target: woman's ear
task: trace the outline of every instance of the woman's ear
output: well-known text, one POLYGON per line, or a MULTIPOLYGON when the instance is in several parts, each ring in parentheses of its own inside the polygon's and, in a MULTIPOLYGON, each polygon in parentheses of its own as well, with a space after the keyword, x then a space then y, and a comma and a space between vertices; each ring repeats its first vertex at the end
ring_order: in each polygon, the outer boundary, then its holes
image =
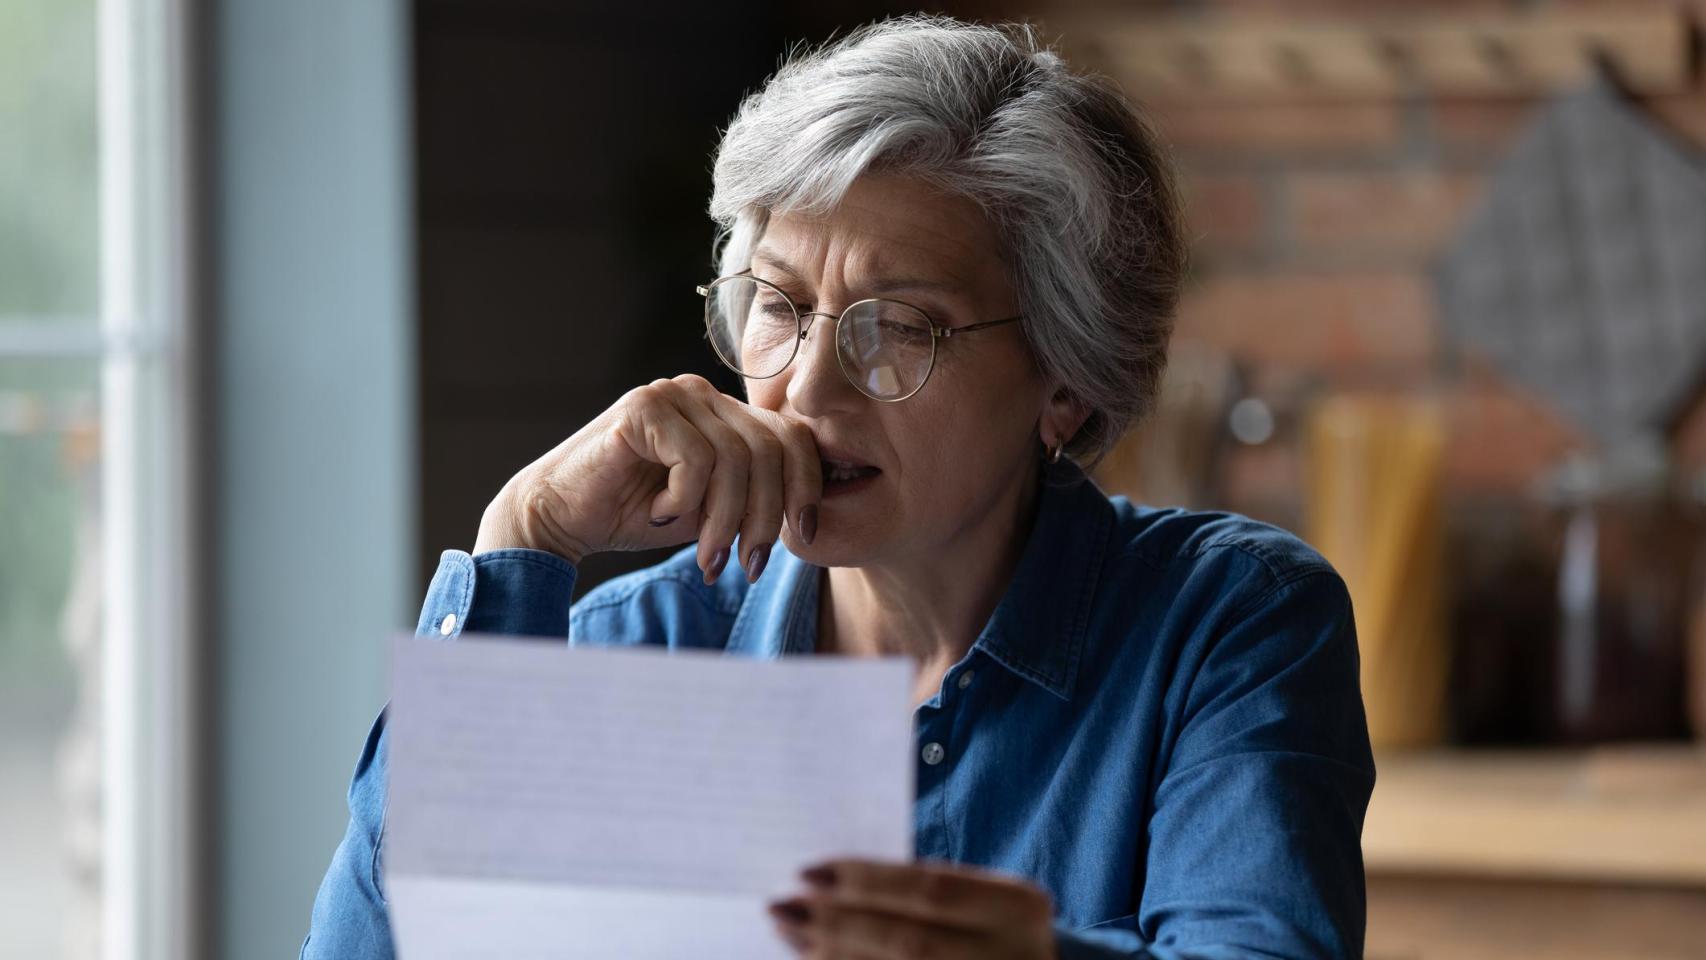
POLYGON ((1051 446, 1071 442, 1090 415, 1091 409, 1065 387, 1057 387, 1046 404, 1041 423, 1041 435, 1045 445, 1051 446))

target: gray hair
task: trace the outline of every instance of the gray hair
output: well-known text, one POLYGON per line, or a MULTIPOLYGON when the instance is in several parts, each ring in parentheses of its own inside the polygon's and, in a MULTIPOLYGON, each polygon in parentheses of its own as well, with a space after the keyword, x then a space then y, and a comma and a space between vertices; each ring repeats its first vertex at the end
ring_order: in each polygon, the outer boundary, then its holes
POLYGON ((1074 72, 1025 25, 984 26, 933 16, 907 16, 868 24, 832 44, 791 57, 762 88, 745 98, 716 152, 710 213, 720 226, 716 266, 722 274, 744 271, 771 213, 792 210, 824 212, 839 202, 856 178, 868 171, 901 172, 976 201, 997 231, 1018 297, 1027 341, 1043 375, 1059 382, 1092 412, 1065 450, 1075 458, 1098 461, 1155 402, 1185 267, 1187 247, 1171 161, 1149 125, 1107 80, 1074 72))

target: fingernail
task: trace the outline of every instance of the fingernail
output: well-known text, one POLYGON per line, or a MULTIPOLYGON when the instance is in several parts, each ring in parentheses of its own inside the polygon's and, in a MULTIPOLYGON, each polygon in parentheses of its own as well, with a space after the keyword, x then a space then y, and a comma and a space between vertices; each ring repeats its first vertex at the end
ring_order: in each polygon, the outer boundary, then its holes
POLYGON ((666 526, 678 519, 678 516, 669 516, 665 517, 654 518, 648 521, 650 527, 656 528, 666 526))
POLYGON ((729 549, 725 547, 719 549, 713 556, 711 563, 705 572, 704 580, 707 585, 712 584, 718 577, 726 564, 729 557, 729 549))
POLYGON ((771 544, 761 544, 751 551, 746 565, 747 569, 747 578, 750 583, 754 583, 760 576, 767 562, 771 548, 771 544))
POLYGON ((831 889, 836 885, 837 879, 834 868, 827 865, 818 865, 801 870, 800 876, 805 882, 815 888, 826 890, 831 889))
POLYGON ((815 503, 804 507, 800 512, 799 532, 803 541, 808 544, 813 542, 817 530, 818 516, 818 507, 815 503))
POLYGON ((810 910, 808 904, 801 898, 791 898, 787 900, 772 902, 768 908, 770 913, 778 919, 793 924, 803 924, 808 922, 810 918, 810 910))

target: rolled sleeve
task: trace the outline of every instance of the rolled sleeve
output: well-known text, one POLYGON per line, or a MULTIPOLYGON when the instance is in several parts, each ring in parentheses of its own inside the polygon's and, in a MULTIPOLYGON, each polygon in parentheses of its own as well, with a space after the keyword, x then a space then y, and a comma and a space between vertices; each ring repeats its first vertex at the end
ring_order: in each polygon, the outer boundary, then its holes
MULTIPOLYGON (((1142 960, 1153 957, 1143 940, 1132 930, 1123 928, 1115 922, 1086 929, 1069 929, 1057 925, 1055 933, 1056 960, 1142 960)), ((1134 923, 1135 916, 1123 919, 1122 923, 1134 923)))
POLYGON ((568 639, 569 617, 577 570, 567 560, 545 551, 515 548, 489 551, 474 555, 458 550, 445 550, 427 592, 417 626, 417 636, 453 639, 465 632, 568 639))

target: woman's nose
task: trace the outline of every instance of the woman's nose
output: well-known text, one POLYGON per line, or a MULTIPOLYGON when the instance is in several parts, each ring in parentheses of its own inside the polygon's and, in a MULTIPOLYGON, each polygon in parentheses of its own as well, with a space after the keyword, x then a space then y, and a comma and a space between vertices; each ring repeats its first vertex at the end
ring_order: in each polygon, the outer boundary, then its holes
POLYGON ((836 350, 837 320, 835 316, 821 313, 809 313, 802 316, 804 324, 803 341, 795 358, 787 389, 789 404, 802 416, 820 417, 837 408, 853 406, 856 401, 847 395, 856 393, 840 368, 836 350))

